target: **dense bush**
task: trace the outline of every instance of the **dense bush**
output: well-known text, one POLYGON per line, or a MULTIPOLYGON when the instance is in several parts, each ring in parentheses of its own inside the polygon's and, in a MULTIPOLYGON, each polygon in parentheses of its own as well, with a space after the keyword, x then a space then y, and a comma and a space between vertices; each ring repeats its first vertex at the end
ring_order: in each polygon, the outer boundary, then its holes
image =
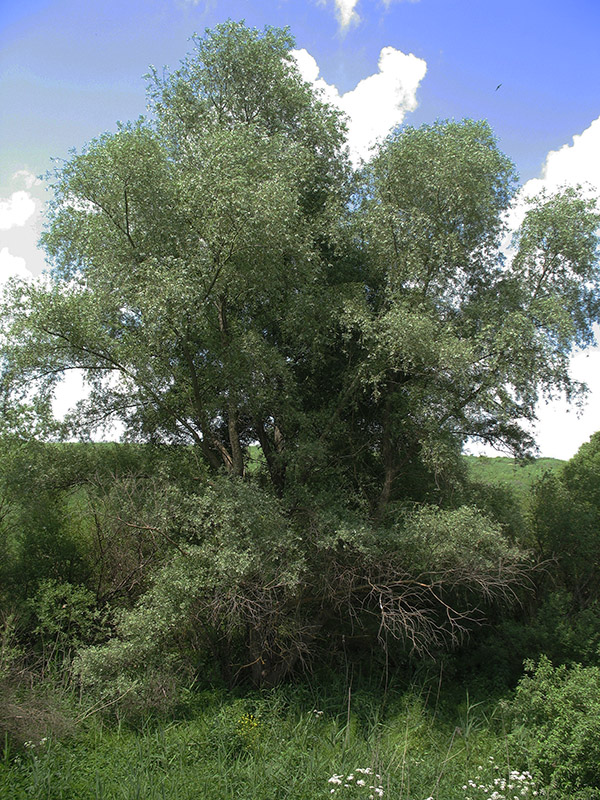
POLYGON ((175 545, 153 576, 151 585, 132 610, 121 613, 117 637, 107 645, 82 651, 78 668, 84 684, 110 696, 137 691, 145 681, 151 684, 170 670, 197 679, 218 673, 229 686, 249 678, 256 685, 274 685, 300 667, 308 668, 339 650, 353 658, 355 645, 384 651, 394 664, 413 651, 429 655, 463 639, 482 618, 489 605, 512 602, 526 576, 527 564, 522 554, 506 542, 499 528, 474 509, 443 510, 429 507, 406 513, 395 526, 372 528, 347 515, 345 520, 314 508, 310 516, 288 512, 281 501, 249 483, 223 478, 209 483, 202 494, 179 496, 163 534, 175 545))
POLYGON ((547 474, 534 485, 530 509, 531 526, 542 558, 553 559, 557 565, 553 571, 559 584, 572 594, 574 608, 579 609, 600 600, 600 578, 596 566, 600 559, 600 451, 600 434, 596 433, 562 469, 553 475, 547 474))
POLYGON ((600 762, 597 755, 600 750, 600 668, 562 665, 554 668, 548 658, 542 657, 536 665, 530 661, 526 665, 529 674, 520 681, 515 698, 510 707, 515 727, 510 739, 520 757, 534 768, 552 790, 551 796, 565 800, 588 799, 600 797, 600 762))

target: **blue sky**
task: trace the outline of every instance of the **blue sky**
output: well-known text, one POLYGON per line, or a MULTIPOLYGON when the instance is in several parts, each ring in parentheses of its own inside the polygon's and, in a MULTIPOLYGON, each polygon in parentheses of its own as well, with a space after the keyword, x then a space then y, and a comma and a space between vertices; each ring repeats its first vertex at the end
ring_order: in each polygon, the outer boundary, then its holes
MULTIPOLYGON (((102 131, 114 129, 117 120, 131 119, 145 112, 145 75, 150 65, 175 67, 188 50, 190 36, 227 19, 245 19, 250 26, 289 25, 297 41, 299 68, 349 114, 355 161, 393 124, 419 124, 441 118, 485 118, 492 124, 503 150, 513 159, 529 193, 565 182, 589 181, 600 187, 600 3, 596 0, 502 0, 262 0, 256 3, 243 0, 107 0, 102 2, 65 0, 6 0, 0 6, 0 283, 10 274, 38 274, 44 261, 36 246, 46 194, 44 182, 35 179, 52 167, 52 157, 62 158, 102 131)), ((561 403, 541 407, 538 439, 543 455, 569 457, 600 425, 600 355, 594 350, 575 356, 573 367, 576 377, 587 381, 593 391, 580 420, 561 403)))

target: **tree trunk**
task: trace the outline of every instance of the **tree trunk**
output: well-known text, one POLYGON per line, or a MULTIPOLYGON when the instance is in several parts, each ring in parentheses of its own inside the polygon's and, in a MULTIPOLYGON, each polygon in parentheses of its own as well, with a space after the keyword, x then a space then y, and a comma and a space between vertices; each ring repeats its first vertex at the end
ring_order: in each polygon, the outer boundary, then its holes
POLYGON ((240 443, 238 428, 238 418, 237 409, 234 402, 230 399, 228 402, 228 429, 231 452, 231 473, 236 476, 243 476, 244 472, 244 467, 243 454, 240 443))
MULTIPOLYGON (((227 412, 227 420, 228 434, 230 449, 230 458, 226 466, 231 474, 235 476, 243 476, 244 470, 243 454, 240 442, 238 426, 238 410, 232 395, 231 385, 228 389, 227 412)), ((225 299, 221 297, 217 303, 219 326, 224 353, 226 354, 230 347, 227 321, 226 304, 225 299)), ((227 359, 225 356, 225 363, 227 369, 227 359)))
POLYGON ((381 519, 384 515, 392 494, 393 485, 398 472, 398 463, 393 444, 391 417, 391 401, 389 397, 386 400, 383 415, 383 426, 381 450, 384 474, 382 487, 378 501, 377 514, 377 518, 381 519))
POLYGON ((282 460, 283 446, 283 437, 279 427, 275 424, 275 430, 272 442, 263 421, 259 419, 255 423, 255 429, 263 454, 265 458, 273 486, 280 497, 283 493, 285 482, 285 465, 282 460))

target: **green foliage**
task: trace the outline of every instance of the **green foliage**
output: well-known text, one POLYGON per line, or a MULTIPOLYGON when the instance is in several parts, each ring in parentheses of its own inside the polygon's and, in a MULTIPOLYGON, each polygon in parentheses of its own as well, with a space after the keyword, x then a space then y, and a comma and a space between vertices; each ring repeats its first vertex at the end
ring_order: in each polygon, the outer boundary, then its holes
POLYGON ((572 595, 574 608, 580 609, 600 601, 600 586, 595 566, 600 558, 600 497, 598 493, 598 464, 600 460, 600 436, 594 433, 589 443, 582 445, 579 452, 555 475, 548 475, 538 481, 534 487, 530 512, 533 533, 542 556, 556 560, 555 574, 561 586, 572 595))
POLYGON ((350 179, 341 116, 302 81, 290 52, 294 42, 288 31, 228 22, 194 39, 194 50, 172 74, 150 76, 151 120, 142 119, 99 137, 57 170, 45 244, 54 266, 46 284, 16 285, 4 308, 3 391, 14 407, 25 400, 22 386, 35 385, 40 403, 47 405, 58 377, 67 369, 82 369, 92 392, 70 421, 79 435, 108 418, 119 418, 132 439, 195 445, 210 470, 245 476, 250 444, 259 442, 264 458, 261 480, 297 500, 326 489, 379 520, 407 501, 446 503, 461 483, 460 449, 467 437, 477 437, 523 455, 533 444, 522 423, 533 420, 539 393, 579 391, 567 371, 570 350, 591 340, 598 284, 596 259, 598 214, 593 203, 569 188, 532 206, 517 237, 515 258, 506 265, 502 249, 505 214, 515 194, 515 170, 484 121, 444 121, 391 134, 362 171, 350 179))
POLYGON ((31 613, 35 621, 34 634, 40 637, 43 648, 50 648, 65 654, 83 645, 105 637, 109 631, 105 614, 97 608, 95 595, 83 586, 74 586, 68 583, 59 583, 53 580, 41 581, 36 593, 28 602, 31 613))
POLYGON ((245 753, 256 751, 260 744, 263 725, 260 715, 253 710, 249 710, 253 706, 246 699, 235 700, 229 705, 224 705, 216 718, 210 733, 210 742, 218 750, 222 752, 225 758, 230 759, 245 753))
POLYGON ((538 659, 543 653, 557 664, 597 664, 600 639, 600 600, 595 566, 599 557, 599 511, 594 463, 598 450, 598 435, 594 435, 568 463, 542 461, 521 467, 514 466, 506 459, 468 458, 470 474, 487 488, 482 492, 474 483, 468 494, 476 504, 483 504, 511 537, 530 546, 541 563, 534 580, 536 585, 535 594, 523 599, 523 606, 511 615, 490 616, 494 627, 476 636, 468 651, 459 657, 457 668, 460 675, 476 677, 493 692, 496 686, 513 687, 519 679, 524 659, 538 659), (530 484, 529 497, 524 493, 530 484))
MULTIPOLYGON (((534 444, 527 430, 540 395, 581 390, 567 372, 571 350, 592 341, 598 311, 597 208, 571 188, 534 201, 515 237, 514 258, 503 255, 505 220, 516 190, 514 168, 484 121, 444 121, 392 133, 357 174, 349 172, 343 118, 299 77, 289 31, 228 22, 193 39, 193 50, 174 73, 149 75, 151 118, 123 124, 95 139, 56 170, 44 244, 53 266, 45 281, 12 284, 1 309, 0 607, 5 619, 1 666, 13 693, 4 730, 18 742, 17 663, 67 663, 75 647, 79 689, 95 703, 77 717, 82 722, 104 710, 137 723, 180 707, 194 685, 251 683, 264 689, 318 666, 350 672, 364 661, 407 673, 414 657, 437 656, 462 642, 485 617, 496 622, 532 586, 528 545, 557 560, 556 590, 531 617, 538 647, 546 647, 552 613, 569 602, 577 623, 555 625, 564 652, 593 652, 597 638, 598 438, 559 474, 538 481, 527 518, 519 496, 470 482, 461 447, 472 436, 524 457, 534 444), (57 380, 70 369, 81 369, 91 392, 60 427, 48 415, 57 380), (83 436, 112 418, 123 423, 130 446, 48 445, 30 437, 83 436)), ((402 708, 396 718, 363 714, 359 693, 355 707, 330 715, 233 702, 202 714, 193 738, 165 728, 158 748, 128 734, 105 786, 104 745, 74 744, 84 769, 62 747, 32 748, 16 766, 11 797, 34 796, 207 796, 272 798, 290 772, 298 777, 285 796, 309 799, 328 793, 327 777, 367 768, 382 776, 376 787, 389 794, 458 797, 487 741, 469 703, 465 723, 440 731, 402 708), (412 735, 423 757, 411 762, 412 735)))
POLYGON ((152 542, 142 542, 131 525, 138 522, 143 509, 148 523, 154 519, 153 501, 160 495, 159 485, 176 471, 183 485, 196 484, 203 471, 189 451, 111 444, 44 444, 38 441, 5 440, 6 446, 0 460, 0 546, 5 556, 0 565, 1 584, 0 593, 8 607, 20 606, 36 592, 39 582, 44 580, 86 585, 100 601, 126 593, 133 582, 140 585, 140 570, 151 549, 152 542))
POLYGON ((510 540, 528 548, 535 548, 535 543, 528 517, 529 502, 532 486, 547 473, 554 475, 565 463, 556 459, 542 458, 520 462, 504 457, 491 457, 463 455, 467 470, 467 480, 463 488, 457 494, 462 502, 467 502, 482 509, 503 527, 504 532, 510 540))
MULTIPOLYGON (((374 272, 371 308, 351 309, 348 322, 361 335, 368 361, 364 375, 373 385, 372 402, 379 398, 380 426, 387 419, 392 450, 410 435, 426 456, 431 440, 438 444, 470 434, 523 453, 529 447, 528 437, 516 424, 516 417, 532 419, 538 392, 574 389, 565 371, 566 340, 574 344, 579 336, 567 321, 569 306, 554 317, 551 312, 562 290, 572 286, 574 306, 579 285, 582 307, 594 295, 590 285, 578 282, 577 269, 591 277, 595 272, 597 214, 593 206, 569 193, 530 212, 539 220, 538 239, 523 235, 520 253, 507 272, 500 250, 503 211, 511 201, 514 177, 512 165, 500 152, 488 125, 467 120, 461 123, 437 123, 390 136, 366 170, 368 178, 361 207, 374 272), (582 264, 574 266, 565 238, 551 243, 552 257, 543 248, 530 250, 530 242, 546 242, 544 224, 552 228, 555 213, 565 225, 580 212, 584 213, 577 233, 582 264), (547 313, 541 314, 542 292, 547 313), (407 431, 409 424, 419 431, 407 431)), ((590 335, 593 313, 587 305, 580 322, 590 335)), ((395 474, 390 461, 390 478, 395 474)))
POLYGON ((565 666, 553 667, 548 658, 542 657, 537 665, 530 661, 525 665, 530 674, 522 679, 518 686, 514 702, 509 707, 518 727, 511 735, 521 754, 536 769, 553 791, 551 795, 561 798, 588 798, 593 796, 600 784, 600 770, 597 756, 600 743, 600 671, 597 667, 565 666))
POLYGON ((581 502, 592 508, 600 509, 600 432, 592 435, 589 441, 583 444, 575 455, 564 467, 561 474, 562 481, 569 492, 581 502))
POLYGON ((115 799, 176 797, 187 800, 214 795, 232 800, 269 800, 281 796, 296 800, 331 797, 332 787, 343 797, 344 785, 328 782, 333 775, 354 776, 355 792, 362 789, 357 781, 382 788, 384 798, 425 798, 434 796, 465 800, 464 786, 470 778, 491 783, 498 776, 508 778, 513 767, 506 754, 506 741, 487 726, 481 707, 471 708, 471 726, 467 736, 463 735, 461 713, 455 706, 441 715, 417 688, 400 692, 391 686, 387 693, 369 687, 356 687, 356 695, 339 681, 334 684, 305 684, 283 690, 255 693, 242 698, 203 692, 199 697, 195 714, 185 721, 154 721, 134 730, 124 725, 113 727, 100 724, 97 718, 89 717, 71 740, 50 740, 26 749, 0 765, 0 799, 13 800, 35 796, 115 799), (254 714, 258 735, 249 748, 238 733, 240 721, 254 714))
POLYGON ((15 612, 6 614, 2 620, 0 628, 0 685, 16 670, 22 661, 25 653, 23 648, 18 641, 17 630, 17 621, 15 612))
MULTIPOLYGON (((184 495, 172 489, 167 537, 178 548, 154 575, 152 585, 132 611, 123 613, 119 627, 122 638, 99 649, 91 649, 82 654, 80 668, 84 682, 114 696, 130 691, 144 681, 154 683, 171 669, 181 668, 188 675, 207 669, 210 675, 209 656, 228 682, 233 680, 238 657, 234 653, 238 639, 247 637, 247 627, 252 621, 258 636, 262 624, 285 640, 285 620, 290 614, 287 604, 295 595, 302 561, 296 543, 298 537, 283 517, 276 500, 249 484, 222 479, 212 483, 203 494, 184 495)), ((243 661, 260 662, 260 652, 250 658, 244 649, 243 661)))
POLYGON ((8 386, 21 368, 38 377, 40 393, 50 393, 58 371, 45 368, 41 379, 38 359, 54 360, 56 336, 63 342, 60 370, 73 360, 84 370, 93 391, 74 423, 79 431, 110 415, 122 417, 133 437, 195 443, 214 470, 221 466, 240 476, 244 470, 242 449, 260 433, 261 445, 277 438, 271 416, 280 417, 282 406, 294 413, 293 339, 307 341, 314 316, 322 315, 323 265, 319 242, 331 236, 330 206, 340 206, 345 158, 341 155, 342 132, 337 113, 322 104, 301 80, 289 53, 291 38, 286 32, 268 29, 260 33, 231 22, 196 40, 197 52, 175 74, 152 80, 156 122, 139 121, 93 142, 58 173, 46 246, 56 265, 49 288, 23 286, 12 307, 13 341, 20 341, 5 379, 8 386), (271 76, 257 83, 259 73, 271 76), (39 312, 28 318, 32 305, 39 312))
POLYGON ((530 309, 540 327, 548 326, 557 340, 559 349, 568 339, 582 347, 594 340, 591 325, 598 315, 598 294, 593 281, 598 259, 598 221, 595 201, 586 200, 575 187, 567 187, 552 196, 542 193, 529 202, 531 206, 516 237, 518 252, 512 264, 512 271, 525 275, 528 283, 530 309))
POLYGON ((131 610, 121 613, 117 638, 102 646, 81 651, 77 668, 85 686, 114 703, 122 696, 143 707, 147 689, 166 682, 168 674, 179 675, 179 681, 205 680, 216 672, 230 686, 249 677, 255 685, 274 685, 302 665, 306 668, 342 650, 357 658, 364 647, 376 647, 401 664, 411 650, 429 654, 461 639, 493 604, 511 602, 528 566, 520 553, 506 542, 499 529, 475 510, 465 507, 450 511, 427 507, 408 514, 394 527, 366 529, 359 519, 328 514, 289 517, 281 501, 249 483, 222 477, 195 495, 174 493, 166 536, 177 548, 153 574, 151 585, 131 610))
POLYGON ((82 549, 79 542, 72 538, 64 525, 66 495, 71 487, 85 479, 79 471, 82 465, 77 448, 72 448, 69 456, 65 447, 50 448, 39 442, 7 438, 0 463, 0 539, 7 557, 2 564, 3 589, 8 591, 12 602, 22 599, 43 578, 77 582, 85 577, 82 549))
POLYGON ((468 682, 481 693, 496 697, 513 690, 522 676, 524 659, 537 660, 543 653, 556 664, 572 664, 578 662, 587 665, 597 665, 600 642, 600 609, 597 604, 574 611, 572 596, 560 590, 550 590, 542 584, 536 596, 527 594, 522 605, 516 605, 508 615, 504 609, 488 615, 489 624, 473 634, 467 644, 445 661, 445 676, 459 683, 468 682))

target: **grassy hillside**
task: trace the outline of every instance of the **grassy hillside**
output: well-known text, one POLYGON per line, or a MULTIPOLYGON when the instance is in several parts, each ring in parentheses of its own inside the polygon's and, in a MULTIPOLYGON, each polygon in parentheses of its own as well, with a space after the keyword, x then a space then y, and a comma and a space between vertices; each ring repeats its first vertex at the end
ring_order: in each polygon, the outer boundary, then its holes
POLYGON ((495 457, 464 455, 468 468, 469 477, 473 480, 487 484, 507 486, 511 488, 522 498, 526 495, 534 481, 548 471, 555 472, 561 468, 565 462, 559 459, 547 458, 540 458, 524 464, 507 457, 495 457))

